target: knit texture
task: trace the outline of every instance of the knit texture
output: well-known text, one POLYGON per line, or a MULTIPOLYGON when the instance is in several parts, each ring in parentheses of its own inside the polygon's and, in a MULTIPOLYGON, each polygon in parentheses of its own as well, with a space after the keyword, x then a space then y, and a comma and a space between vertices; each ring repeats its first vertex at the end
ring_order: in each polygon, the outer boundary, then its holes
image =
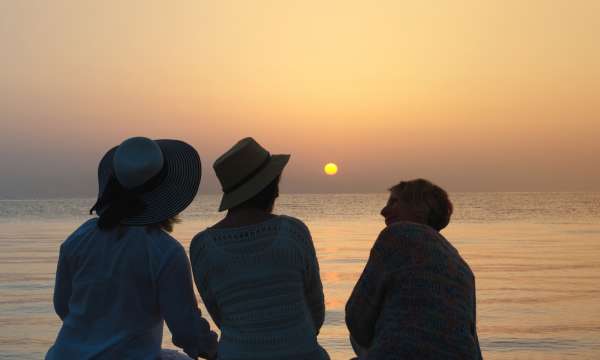
POLYGON ((324 298, 318 263, 313 243, 307 227, 300 220, 285 216, 277 216, 262 223, 238 228, 208 229, 196 235, 189 248, 195 282, 205 305, 214 321, 222 331, 219 346, 219 360, 247 359, 326 359, 327 355, 317 342, 317 335, 324 321, 324 298))
POLYGON ((361 346, 368 349, 367 359, 438 359, 474 360, 482 359, 476 331, 475 296, 475 282, 473 273, 454 247, 440 234, 428 226, 411 223, 396 223, 383 230, 372 248, 368 262, 346 306, 346 321, 352 337, 361 346))

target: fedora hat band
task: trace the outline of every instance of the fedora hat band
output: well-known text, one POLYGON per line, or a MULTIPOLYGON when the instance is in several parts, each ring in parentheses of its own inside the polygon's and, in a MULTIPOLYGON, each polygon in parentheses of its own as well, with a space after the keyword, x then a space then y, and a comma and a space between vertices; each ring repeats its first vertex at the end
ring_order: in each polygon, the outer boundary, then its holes
POLYGON ((272 157, 270 153, 267 152, 267 155, 261 164, 257 167, 250 173, 241 179, 234 183, 226 187, 223 187, 222 189, 224 193, 228 193, 234 191, 253 177, 255 176, 267 166, 271 160, 272 157))

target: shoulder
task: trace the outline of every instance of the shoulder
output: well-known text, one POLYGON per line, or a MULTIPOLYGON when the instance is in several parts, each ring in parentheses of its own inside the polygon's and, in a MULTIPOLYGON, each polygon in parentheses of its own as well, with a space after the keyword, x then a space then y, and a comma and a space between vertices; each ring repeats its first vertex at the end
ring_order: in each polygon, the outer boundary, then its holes
POLYGON ((140 242, 145 244, 144 247, 148 253, 150 265, 157 277, 167 268, 183 269, 187 266, 188 260, 185 249, 182 244, 167 232, 159 228, 141 227, 131 227, 129 235, 137 237, 144 237, 146 241, 140 242))
POLYGON ((384 231, 388 231, 392 233, 396 234, 400 236, 410 235, 431 236, 437 236, 438 232, 429 226, 423 224, 412 222, 404 221, 400 221, 402 222, 397 222, 390 225, 385 228, 384 231))
POLYGON ((315 248, 310 232, 306 224, 297 218, 285 215, 279 215, 280 223, 285 236, 290 240, 285 242, 298 249, 301 253, 308 254, 310 256, 314 256, 315 248))
POLYGON ((191 254, 200 250, 204 247, 203 245, 205 244, 208 236, 207 237, 209 230, 207 229, 197 233, 192 239, 190 243, 190 254, 191 254))
POLYGON ((189 252, 190 259, 193 264, 198 257, 202 257, 204 253, 206 253, 208 243, 209 239, 209 231, 211 230, 207 229, 200 232, 195 235, 190 243, 189 252))
POLYGON ((158 228, 154 228, 140 227, 139 229, 145 232, 145 235, 149 237, 161 248, 166 250, 176 248, 183 248, 180 242, 176 239, 169 233, 163 230, 158 228))
POLYGON ((80 237, 85 235, 97 228, 97 224, 98 218, 93 218, 86 221, 77 228, 69 237, 66 241, 80 237))
POLYGON ((294 217, 285 215, 279 215, 279 217, 281 224, 287 227, 291 231, 299 234, 300 235, 305 235, 310 236, 310 232, 306 224, 300 220, 294 217))
POLYGON ((88 220, 81 225, 70 235, 67 238, 63 243, 61 247, 63 248, 67 248, 74 245, 79 242, 82 238, 86 238, 90 234, 97 229, 97 224, 98 218, 93 218, 88 220))
POLYGON ((145 237, 145 242, 150 255, 157 261, 161 263, 167 262, 172 256, 181 257, 185 254, 185 249, 182 244, 167 232, 158 228, 146 227, 140 226, 142 227, 131 227, 128 231, 128 236, 132 236, 138 238, 145 237))
POLYGON ((404 253, 414 253, 425 247, 431 240, 440 237, 439 233, 430 227, 425 225, 409 222, 398 222, 388 226, 381 231, 372 250, 381 254, 390 255, 401 251, 404 253))

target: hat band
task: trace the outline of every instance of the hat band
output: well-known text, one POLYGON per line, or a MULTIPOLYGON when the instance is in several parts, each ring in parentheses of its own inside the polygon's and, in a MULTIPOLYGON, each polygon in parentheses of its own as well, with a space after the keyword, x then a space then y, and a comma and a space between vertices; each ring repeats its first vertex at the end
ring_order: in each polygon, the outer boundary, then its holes
POLYGON ((90 215, 94 211, 99 212, 112 202, 116 200, 114 191, 116 190, 115 185, 119 190, 120 196, 132 196, 136 197, 144 193, 152 191, 159 186, 168 175, 168 166, 165 158, 162 169, 157 174, 141 185, 130 189, 124 188, 118 181, 117 176, 112 175, 99 196, 96 202, 90 210, 90 215))
POLYGON ((245 183, 260 172, 261 171, 267 166, 271 159, 271 156, 269 152, 268 154, 264 161, 255 169, 249 174, 240 180, 233 184, 227 187, 223 187, 222 189, 224 193, 228 193, 235 190, 245 183))
POLYGON ((160 171, 148 180, 142 184, 133 188, 127 190, 130 192, 136 194, 140 194, 148 192, 153 190, 161 184, 168 174, 168 168, 166 158, 163 161, 163 166, 160 171))

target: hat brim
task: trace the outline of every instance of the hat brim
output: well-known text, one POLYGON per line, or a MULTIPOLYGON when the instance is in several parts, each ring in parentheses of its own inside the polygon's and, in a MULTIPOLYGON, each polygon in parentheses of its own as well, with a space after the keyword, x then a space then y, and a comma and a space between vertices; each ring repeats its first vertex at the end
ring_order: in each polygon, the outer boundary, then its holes
MULTIPOLYGON (((153 189, 138 195, 145 205, 143 211, 135 215, 121 220, 121 224, 139 226, 159 223, 175 216, 188 207, 197 194, 201 177, 201 163, 198 153, 193 147, 182 141, 161 139, 163 140, 155 140, 161 149, 165 160, 166 172, 164 179, 153 189)), ((113 157, 117 147, 114 147, 105 154, 101 161, 98 169, 99 191, 98 199, 113 174, 113 157)), ((102 214, 103 209, 99 209, 98 215, 102 214)))
POLYGON ((281 174, 289 160, 290 155, 284 154, 272 155, 266 166, 244 183, 231 192, 224 193, 219 207, 219 212, 236 206, 253 197, 266 187, 272 181, 281 174))

